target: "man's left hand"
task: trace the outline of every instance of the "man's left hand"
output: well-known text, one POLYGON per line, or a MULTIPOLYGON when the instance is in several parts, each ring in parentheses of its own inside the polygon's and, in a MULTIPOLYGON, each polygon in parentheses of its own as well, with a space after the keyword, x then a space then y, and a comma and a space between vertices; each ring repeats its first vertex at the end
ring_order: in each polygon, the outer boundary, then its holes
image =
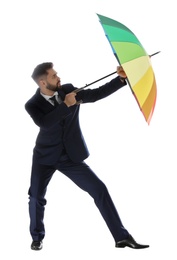
POLYGON ((127 78, 126 74, 123 68, 121 67, 123 66, 118 66, 117 68, 117 72, 119 76, 123 78, 127 78))

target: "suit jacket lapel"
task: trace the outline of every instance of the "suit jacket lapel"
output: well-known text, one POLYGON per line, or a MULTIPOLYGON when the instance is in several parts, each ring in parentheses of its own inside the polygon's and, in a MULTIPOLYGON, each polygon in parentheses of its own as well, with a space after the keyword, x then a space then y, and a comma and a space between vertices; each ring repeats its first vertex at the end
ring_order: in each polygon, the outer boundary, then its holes
POLYGON ((40 93, 40 89, 37 89, 36 94, 36 98, 37 102, 41 108, 42 106, 44 110, 49 110, 47 111, 52 110, 55 108, 55 107, 43 97, 40 93))
MULTIPOLYGON (((40 93, 40 89, 38 88, 36 92, 36 97, 38 104, 40 104, 41 107, 44 107, 49 110, 53 110, 55 107, 43 97, 40 93)), ((64 101, 66 93, 65 95, 65 92, 61 89, 58 90, 58 94, 61 98, 63 102, 64 101)))

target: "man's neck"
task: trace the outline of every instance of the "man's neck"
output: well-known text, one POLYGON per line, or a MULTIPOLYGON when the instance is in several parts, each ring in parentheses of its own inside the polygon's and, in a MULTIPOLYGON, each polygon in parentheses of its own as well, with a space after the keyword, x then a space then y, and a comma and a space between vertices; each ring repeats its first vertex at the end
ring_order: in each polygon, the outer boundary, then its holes
POLYGON ((49 96, 53 96, 56 91, 46 90, 45 91, 40 89, 40 92, 44 95, 49 96))

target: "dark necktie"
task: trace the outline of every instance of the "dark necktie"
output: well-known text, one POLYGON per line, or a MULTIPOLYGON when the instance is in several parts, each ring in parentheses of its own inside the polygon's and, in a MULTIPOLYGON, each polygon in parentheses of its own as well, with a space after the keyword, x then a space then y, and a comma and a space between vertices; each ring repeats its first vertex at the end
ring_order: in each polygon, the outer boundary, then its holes
POLYGON ((56 99, 56 98, 55 94, 54 96, 49 99, 52 100, 52 101, 54 105, 55 106, 59 105, 59 104, 56 99))

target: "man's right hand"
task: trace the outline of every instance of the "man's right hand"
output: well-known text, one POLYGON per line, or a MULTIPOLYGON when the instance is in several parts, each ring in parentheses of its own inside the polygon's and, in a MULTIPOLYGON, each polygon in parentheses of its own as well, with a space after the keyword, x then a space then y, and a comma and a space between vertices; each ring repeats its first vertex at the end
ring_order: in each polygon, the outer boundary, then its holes
POLYGON ((77 102, 76 97, 75 99, 76 93, 72 92, 68 94, 65 96, 65 98, 64 103, 69 107, 75 105, 77 102))

